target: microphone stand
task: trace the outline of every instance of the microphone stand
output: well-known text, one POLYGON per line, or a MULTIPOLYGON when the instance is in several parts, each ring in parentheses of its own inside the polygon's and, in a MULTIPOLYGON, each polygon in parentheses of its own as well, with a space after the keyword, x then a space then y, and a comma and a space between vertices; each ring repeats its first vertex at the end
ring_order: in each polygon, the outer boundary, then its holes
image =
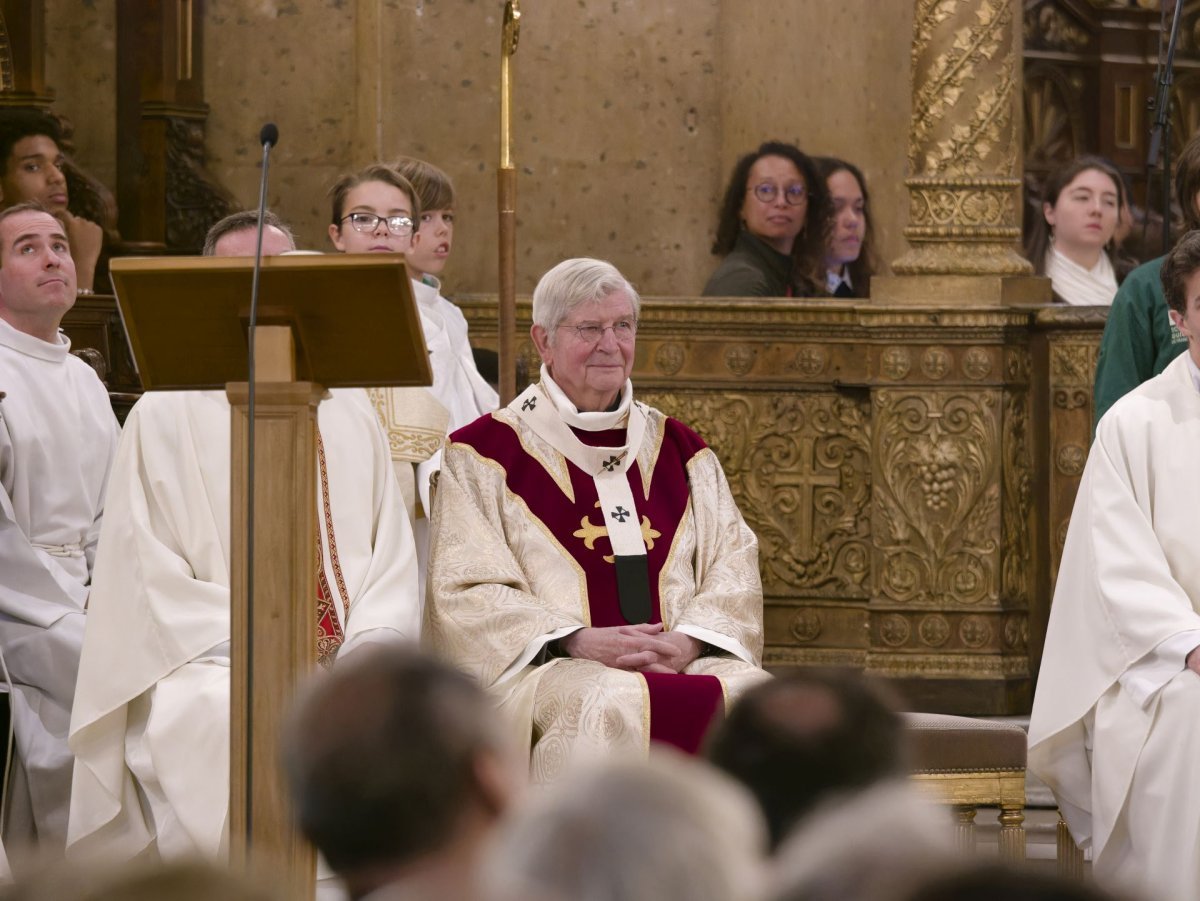
MULTIPOLYGON (((1164 61, 1161 55, 1158 68, 1156 96, 1149 101, 1149 108, 1155 112, 1155 121, 1151 132, 1147 166, 1148 173, 1157 166, 1159 153, 1161 148, 1163 159, 1161 171, 1162 235, 1163 255, 1170 251, 1171 190, 1170 179, 1170 92, 1173 81, 1174 58, 1177 45, 1183 0, 1175 0, 1171 30, 1164 61)), ((1162 11, 1165 17, 1165 4, 1162 11)), ((1181 203, 1185 202, 1183 198, 1179 198, 1181 203)))
MULTIPOLYGON (((247 634, 253 634, 254 601, 255 495, 256 350, 256 331, 264 229, 270 150, 278 142, 278 128, 272 123, 267 123, 259 133, 263 151, 259 201, 257 211, 256 239, 248 329, 249 342, 248 357, 248 373, 247 492, 247 536, 246 541, 247 603, 247 634)), ((248 824, 253 814, 253 768, 246 773, 246 807, 248 824)), ((253 666, 246 665, 247 694, 253 698, 253 666)), ((247 733, 252 734, 253 704, 246 707, 247 733)), ((247 827, 247 835, 253 834, 247 827)), ((254 653, 251 646, 248 653, 254 653)))

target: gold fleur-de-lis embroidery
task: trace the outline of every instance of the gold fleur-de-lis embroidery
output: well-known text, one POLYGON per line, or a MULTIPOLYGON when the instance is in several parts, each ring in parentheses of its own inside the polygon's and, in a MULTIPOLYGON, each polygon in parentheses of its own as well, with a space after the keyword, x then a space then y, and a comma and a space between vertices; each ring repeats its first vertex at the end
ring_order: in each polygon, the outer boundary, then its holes
MULTIPOLYGON (((574 532, 573 536, 582 539, 587 550, 595 550, 595 543, 597 539, 608 536, 609 532, 604 524, 592 524, 586 515, 580 522, 580 528, 574 532)), ((653 528, 648 517, 644 515, 641 518, 641 529, 643 540, 648 551, 653 549, 655 540, 661 537, 661 533, 653 528)), ((612 555, 604 555, 603 559, 611 564, 616 558, 612 555)), ((601 503, 597 502, 594 506, 599 509, 601 503)))

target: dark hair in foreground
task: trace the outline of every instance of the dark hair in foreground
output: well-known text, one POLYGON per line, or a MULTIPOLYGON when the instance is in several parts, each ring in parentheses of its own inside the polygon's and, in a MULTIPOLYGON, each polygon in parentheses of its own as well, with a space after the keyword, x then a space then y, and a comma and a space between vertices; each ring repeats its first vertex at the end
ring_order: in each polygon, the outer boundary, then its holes
POLYGON ((415 649, 398 643, 363 648, 332 670, 314 679, 289 723, 286 741, 286 767, 301 828, 343 878, 378 868, 398 866, 440 848, 449 841, 463 811, 471 805, 478 790, 475 766, 480 753, 496 749, 500 740, 494 724, 495 713, 486 694, 469 676, 415 649))
MULTIPOLYGON (((1040 202, 1024 252, 1025 257, 1032 263, 1036 275, 1045 275, 1045 258, 1051 246, 1050 226, 1046 220, 1042 205, 1047 204, 1054 208, 1061 193, 1078 175, 1090 170, 1096 170, 1110 177, 1115 184, 1119 211, 1125 206, 1126 198, 1124 179, 1112 163, 1099 156, 1083 155, 1059 166, 1050 172, 1042 186, 1040 202)), ((1111 240, 1104 250, 1111 258, 1115 249, 1111 240)))
POLYGON ((796 821, 833 792, 862 788, 885 777, 903 775, 905 760, 902 720, 878 690, 853 675, 834 672, 806 671, 786 674, 748 690, 709 739, 706 750, 707 759, 745 785, 758 800, 767 821, 772 848, 776 848, 796 821))
POLYGON ((46 136, 55 142, 61 148, 63 138, 61 126, 54 117, 40 110, 26 109, 0 109, 0 175, 5 174, 8 160, 12 153, 15 144, 27 137, 46 136))
POLYGON ((1194 229, 1184 234, 1165 257, 1161 268, 1160 275, 1166 301, 1170 308, 1182 314, 1186 312, 1187 304, 1187 281, 1196 271, 1200 270, 1200 229, 1194 229))
POLYGON ((904 901, 1011 901, 1016 898, 1022 901, 1117 901, 1117 897, 1090 883, 1070 881, 1063 878, 1033 872, 1029 870, 993 864, 970 867, 932 879, 906 897, 904 901))
POLYGON ((824 179, 820 177, 812 160, 795 145, 777 141, 762 143, 758 149, 739 158, 731 173, 721 205, 716 236, 712 249, 714 255, 725 256, 733 250, 743 226, 741 212, 746 197, 750 170, 757 161, 766 156, 779 156, 793 163, 804 180, 807 193, 807 207, 803 229, 796 239, 792 252, 794 279, 806 287, 805 296, 824 295, 824 264, 825 244, 829 219, 829 201, 824 179))
MULTIPOLYGON (((207 232, 202 252, 207 257, 215 254, 216 245, 220 239, 226 235, 246 229, 257 229, 258 215, 256 210, 243 210, 226 216, 214 224, 207 232)), ((292 232, 274 212, 266 210, 263 217, 264 227, 274 227, 283 233, 295 247, 295 241, 292 232)))
MULTIPOLYGON (((827 183, 830 177, 840 171, 848 172, 856 179, 863 198, 864 233, 859 255, 857 259, 847 265, 855 297, 868 297, 870 282, 875 270, 876 263, 875 259, 873 225, 870 199, 865 179, 860 169, 850 162, 832 157, 815 157, 814 161, 822 180, 827 183)), ((830 230, 835 227, 836 212, 832 207, 834 201, 830 197, 830 230)))

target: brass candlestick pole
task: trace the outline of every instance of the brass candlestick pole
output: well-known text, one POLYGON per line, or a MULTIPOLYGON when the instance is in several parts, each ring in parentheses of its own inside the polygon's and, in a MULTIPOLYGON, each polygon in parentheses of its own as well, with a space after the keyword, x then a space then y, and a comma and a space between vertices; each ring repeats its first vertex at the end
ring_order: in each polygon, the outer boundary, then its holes
POLYGON ((511 58, 516 50, 519 38, 520 16, 519 0, 507 0, 504 13, 501 50, 500 164, 498 172, 499 245, 499 309, 498 320, 499 392, 501 405, 509 403, 516 396, 515 340, 515 301, 516 235, 515 226, 516 172, 512 159, 511 132, 511 58))

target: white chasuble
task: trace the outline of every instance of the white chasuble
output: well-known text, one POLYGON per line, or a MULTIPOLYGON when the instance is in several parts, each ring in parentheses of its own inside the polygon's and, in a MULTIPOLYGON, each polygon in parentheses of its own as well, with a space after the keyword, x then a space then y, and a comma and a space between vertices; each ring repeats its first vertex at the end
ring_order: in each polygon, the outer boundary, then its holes
POLYGON ((1030 727, 1029 767, 1052 788, 1076 840, 1092 849, 1096 876, 1124 881, 1143 896, 1179 901, 1196 898, 1200 881, 1200 707, 1200 676, 1183 667, 1187 651, 1199 644, 1200 616, 1200 477, 1200 396, 1189 372, 1190 358, 1185 352, 1160 375, 1120 400, 1100 421, 1074 507, 1055 591, 1030 727))
MULTIPOLYGON (((685 668, 687 674, 716 676, 726 702, 766 675, 758 667, 762 646, 762 597, 755 538, 739 514, 716 456, 687 427, 632 399, 627 388, 615 421, 588 422, 590 416, 555 406, 552 383, 546 375, 505 409, 453 434, 443 460, 432 531, 427 634, 434 647, 495 692, 519 742, 532 749, 531 773, 538 782, 554 778, 573 757, 618 751, 644 752, 655 728, 648 677, 584 660, 546 657, 546 645, 582 627, 630 623, 619 604, 615 558, 644 549, 653 621, 683 632, 716 650, 685 668), (609 461, 623 484, 607 485, 609 461), (549 410, 562 428, 538 419, 549 410), (623 524, 633 529, 614 536, 614 528, 623 524)), ((659 707, 653 711, 659 720, 675 711, 659 707)))
MULTIPOLYGON (((153 845, 162 856, 219 854, 224 847, 229 789, 230 485, 230 407, 223 392, 166 392, 145 395, 129 414, 113 471, 80 669, 80 679, 70 743, 76 754, 69 841, 81 851, 102 849, 127 857, 153 845)), ((336 617, 343 655, 365 640, 418 639, 421 616, 412 536, 382 430, 364 390, 331 391, 317 409, 324 467, 318 466, 318 512, 323 581, 330 593, 327 615, 336 617)))
POLYGON ((104 505, 105 487, 120 431, 105 388, 92 368, 72 355, 65 335, 53 344, 25 334, 0 319, 0 454, 0 646, 12 683, 11 701, 16 747, 15 776, 10 783, 9 847, 36 840, 49 850, 65 845, 72 764, 67 738, 92 568, 104 505))

